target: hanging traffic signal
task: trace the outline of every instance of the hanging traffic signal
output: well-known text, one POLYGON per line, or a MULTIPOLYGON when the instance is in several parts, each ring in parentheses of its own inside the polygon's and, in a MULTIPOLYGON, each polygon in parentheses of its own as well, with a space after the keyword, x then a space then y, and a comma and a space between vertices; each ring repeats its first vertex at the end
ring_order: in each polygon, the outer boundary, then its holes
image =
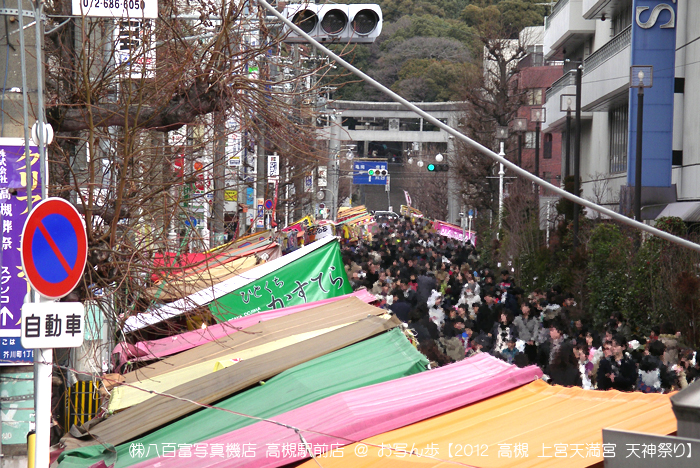
MULTIPOLYGON (((380 6, 376 4, 317 4, 301 3, 285 7, 282 14, 306 33, 321 42, 366 43, 373 43, 382 31, 382 14, 380 6)), ((283 31, 288 34, 284 42, 291 43, 306 43, 305 39, 285 26, 283 31)))
POLYGON ((384 177, 388 175, 388 171, 385 169, 368 169, 367 173, 370 176, 384 177))
POLYGON ((426 167, 429 173, 430 172, 444 172, 449 171, 449 165, 447 164, 437 164, 429 163, 426 167))

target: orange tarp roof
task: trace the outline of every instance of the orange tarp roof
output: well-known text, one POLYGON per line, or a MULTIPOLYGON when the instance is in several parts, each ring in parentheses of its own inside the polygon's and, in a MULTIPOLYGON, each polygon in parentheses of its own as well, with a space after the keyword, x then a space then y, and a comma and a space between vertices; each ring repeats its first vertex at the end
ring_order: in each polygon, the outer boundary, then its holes
MULTIPOLYGON (((670 395, 595 391, 549 385, 542 381, 537 381, 483 401, 439 416, 364 440, 366 447, 361 447, 362 443, 349 445, 318 457, 323 468, 342 467, 354 468, 369 467, 450 467, 456 464, 481 467, 587 467, 603 461, 602 429, 607 428, 667 435, 676 432, 676 420, 671 408, 670 395), (381 448, 382 444, 410 452, 423 453, 431 457, 417 456, 381 448), (517 443, 521 449, 516 453, 517 443), (522 450, 527 443, 527 452, 522 450)), ((629 453, 626 447, 615 447, 615 457, 625 457, 629 453)), ((307 460, 303 467, 318 467, 314 460, 307 460)))

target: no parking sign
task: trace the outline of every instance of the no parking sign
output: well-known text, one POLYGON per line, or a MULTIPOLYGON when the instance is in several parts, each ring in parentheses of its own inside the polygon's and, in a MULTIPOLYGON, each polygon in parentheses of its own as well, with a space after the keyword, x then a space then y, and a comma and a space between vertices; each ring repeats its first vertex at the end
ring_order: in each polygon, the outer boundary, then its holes
POLYGON ((31 211, 23 228, 21 246, 21 256, 23 269, 30 284, 43 296, 50 299, 58 299, 70 293, 80 281, 86 263, 87 251, 87 238, 82 219, 75 207, 65 200, 58 198, 48 198, 40 203, 31 211))

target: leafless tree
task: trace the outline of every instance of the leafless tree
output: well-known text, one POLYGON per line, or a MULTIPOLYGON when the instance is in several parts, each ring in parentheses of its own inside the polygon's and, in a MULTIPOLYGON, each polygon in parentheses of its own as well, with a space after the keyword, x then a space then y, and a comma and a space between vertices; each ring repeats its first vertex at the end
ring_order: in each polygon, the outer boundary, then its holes
MULTIPOLYGON (((278 201, 303 206, 302 179, 328 151, 315 140, 316 78, 328 70, 328 61, 318 64, 300 60, 304 48, 284 45, 279 31, 267 29, 264 10, 249 9, 249 3, 198 0, 184 4, 168 0, 159 3, 158 20, 74 17, 51 26, 45 43, 46 114, 58 137, 49 149, 50 195, 72 200, 85 217, 89 246, 88 263, 82 284, 76 292, 82 300, 91 299, 98 290, 125 316, 143 311, 162 300, 152 282, 182 269, 167 262, 156 267, 154 261, 171 251, 181 264, 188 253, 207 249, 207 219, 224 214, 209 206, 224 202, 223 194, 255 185, 266 169, 240 171, 243 181, 229 167, 240 161, 242 168, 254 160, 236 159, 243 154, 280 154, 282 182, 278 194, 278 201), (286 186, 294 186, 296 194, 286 199, 286 186)), ((71 14, 71 1, 56 0, 47 6, 47 13, 63 19, 71 14)))

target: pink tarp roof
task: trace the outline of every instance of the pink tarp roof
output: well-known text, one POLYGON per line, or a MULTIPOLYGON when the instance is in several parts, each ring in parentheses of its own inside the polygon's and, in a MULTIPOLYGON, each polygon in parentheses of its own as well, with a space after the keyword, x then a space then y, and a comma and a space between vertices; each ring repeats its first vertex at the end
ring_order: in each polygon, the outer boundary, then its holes
MULTIPOLYGON (((542 371, 535 365, 520 369, 486 354, 479 354, 457 363, 411 376, 341 393, 277 416, 274 420, 300 429, 306 441, 313 447, 323 444, 335 448, 420 421, 490 397, 523 385, 541 377, 542 371)), ((255 448, 255 458, 235 458, 235 466, 266 467, 281 466, 307 457, 299 454, 300 450, 275 457, 267 455, 268 444, 291 444, 300 445, 300 439, 293 430, 267 422, 259 422, 238 430, 201 442, 206 448, 216 444, 246 443, 255 448)), ((190 468, 221 467, 231 466, 232 460, 224 457, 185 458, 172 453, 170 457, 155 458, 136 465, 132 468, 155 468, 159 466, 190 468)))
POLYGON ((134 344, 119 343, 111 353, 119 355, 119 363, 122 364, 128 361, 144 361, 163 358, 224 337, 258 323, 273 319, 341 300, 353 296, 358 298, 364 302, 369 303, 376 301, 376 297, 365 289, 361 289, 350 294, 305 304, 268 311, 237 318, 201 329, 191 331, 156 340, 141 341, 134 344))

